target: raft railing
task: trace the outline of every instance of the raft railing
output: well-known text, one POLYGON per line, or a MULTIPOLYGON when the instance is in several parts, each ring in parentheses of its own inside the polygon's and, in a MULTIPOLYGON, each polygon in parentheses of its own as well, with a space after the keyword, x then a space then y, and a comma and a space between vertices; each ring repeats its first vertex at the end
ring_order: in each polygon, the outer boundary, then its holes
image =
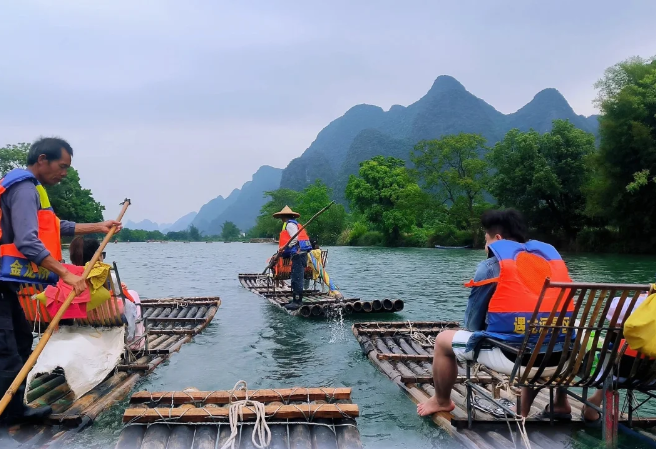
MULTIPOLYGON (((651 285, 582 283, 564 283, 552 282, 547 278, 543 286, 535 309, 530 320, 525 326, 525 337, 520 349, 489 338, 480 343, 492 345, 515 355, 515 364, 509 379, 509 388, 549 389, 549 404, 550 420, 553 424, 554 389, 559 389, 599 413, 602 426, 602 435, 607 447, 617 447, 619 418, 619 389, 627 390, 628 403, 628 427, 634 426, 634 413, 650 399, 656 398, 656 361, 637 352, 628 376, 620 376, 619 368, 628 346, 623 339, 623 324, 634 310, 639 297, 646 292, 653 293, 651 285), (546 320, 538 315, 546 294, 555 295, 557 299, 546 320), (600 408, 588 400, 588 392, 590 388, 602 389, 603 401, 600 408), (558 358, 558 339, 550 337, 555 333, 566 334, 561 353, 558 358), (646 394, 648 399, 634 407, 634 392, 646 394), (560 359, 555 367, 549 365, 555 357, 560 359), (582 395, 575 393, 573 387, 582 388, 582 395), (551 371, 550 375, 544 376, 547 369, 551 371)), ((498 401, 485 389, 471 379, 471 369, 474 362, 468 362, 466 387, 468 410, 468 428, 472 427, 473 419, 471 402, 474 391, 493 402, 514 418, 520 419, 519 414, 498 401)), ((517 392, 517 409, 521 411, 521 395, 517 392)))

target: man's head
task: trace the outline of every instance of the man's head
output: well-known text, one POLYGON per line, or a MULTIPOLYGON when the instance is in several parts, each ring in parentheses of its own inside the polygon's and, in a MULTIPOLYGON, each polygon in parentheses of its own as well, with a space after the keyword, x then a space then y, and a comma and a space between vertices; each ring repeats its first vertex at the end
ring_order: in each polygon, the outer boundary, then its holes
POLYGON ((528 239, 528 230, 525 222, 521 214, 516 209, 506 209, 504 210, 488 210, 483 214, 481 219, 482 225, 485 235, 486 248, 495 241, 503 239, 512 240, 521 243, 525 243, 528 239))
POLYGON ((32 144, 28 153, 27 160, 27 165, 30 170, 41 183, 45 185, 54 185, 58 183, 67 175, 67 171, 70 167, 73 154, 72 147, 65 140, 57 138, 41 138, 32 144))

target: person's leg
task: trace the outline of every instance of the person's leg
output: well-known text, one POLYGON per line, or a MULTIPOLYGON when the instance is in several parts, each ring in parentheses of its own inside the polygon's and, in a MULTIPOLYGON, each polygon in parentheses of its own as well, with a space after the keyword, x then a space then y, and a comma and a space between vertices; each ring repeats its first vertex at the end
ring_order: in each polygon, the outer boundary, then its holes
POLYGON ((447 330, 442 332, 436 337, 433 360, 433 378, 435 390, 435 395, 425 402, 418 404, 417 411, 420 416, 427 416, 437 412, 443 411, 450 412, 456 407, 451 398, 451 391, 457 379, 457 366, 455 354, 452 347, 453 337, 457 331, 451 330, 447 330))
MULTIPOLYGON (((557 388, 555 393, 554 402, 554 413, 563 414, 571 414, 571 406, 568 401, 567 393, 565 388, 557 388)), ((539 391, 537 389, 527 388, 521 388, 521 416, 528 417, 533 402, 539 391)))
POLYGON ((27 361, 32 352, 33 339, 32 328, 26 318, 23 310, 18 299, 18 295, 16 294, 11 295, 10 303, 12 310, 12 322, 18 351, 24 363, 27 361))
POLYGON ((295 298, 301 291, 303 287, 303 283, 302 268, 300 259, 298 254, 294 254, 291 259, 292 264, 291 269, 291 288, 295 298))
MULTIPOLYGON (((598 420, 600 418, 600 414, 595 410, 593 408, 584 406, 583 409, 583 415, 585 420, 593 422, 598 420)), ((602 407, 601 406, 603 399, 603 390, 599 389, 592 395, 587 400, 598 407, 602 407)))

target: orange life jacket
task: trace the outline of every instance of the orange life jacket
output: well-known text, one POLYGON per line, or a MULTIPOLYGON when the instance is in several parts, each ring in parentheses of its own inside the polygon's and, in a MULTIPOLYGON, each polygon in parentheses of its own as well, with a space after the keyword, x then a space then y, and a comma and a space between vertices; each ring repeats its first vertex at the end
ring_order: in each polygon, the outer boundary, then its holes
MULTIPOLYGON (((566 266, 560 255, 554 247, 548 244, 534 240, 523 244, 508 240, 500 240, 488 246, 499 262, 500 268, 500 277, 477 282, 471 281, 465 284, 468 288, 493 283, 498 283, 488 306, 486 335, 513 344, 521 344, 525 337, 525 333, 535 310, 546 278, 554 282, 571 282, 566 266)), ((547 289, 540 305, 537 318, 539 324, 546 325, 550 314, 559 297, 559 291, 555 289, 547 289)), ((563 325, 567 325, 574 308, 573 300, 567 307, 563 325)), ((565 330, 560 330, 557 336, 558 340, 557 345, 562 345, 565 339, 565 330)), ((536 341, 540 333, 536 333, 530 336, 530 341, 536 341)), ((562 307, 562 302, 559 306, 559 312, 562 307)), ((549 337, 544 342, 549 343, 549 337)))
MULTIPOLYGON (((14 169, 0 180, 0 196, 6 192, 10 187, 22 181, 29 180, 33 182, 40 197, 40 204, 38 212, 38 237, 47 249, 56 260, 61 261, 62 257, 60 233, 60 221, 55 214, 51 206, 46 190, 29 170, 22 169, 14 169)), ((21 253, 14 243, 0 245, 0 280, 4 281, 24 283, 55 284, 58 280, 58 276, 50 271, 31 262, 21 253)), ((2 229, 0 229, 0 239, 2 235, 2 229)))
MULTIPOLYGON (((309 251, 313 248, 306 232, 302 225, 300 225, 297 221, 292 219, 284 223, 282 230, 279 236, 279 249, 284 247, 291 239, 289 233, 286 228, 288 223, 293 223, 298 227, 300 231, 296 238, 298 243, 298 248, 302 251, 309 251)), ((295 247, 291 247, 286 249, 283 253, 283 257, 288 257, 297 252, 299 250, 295 247)))

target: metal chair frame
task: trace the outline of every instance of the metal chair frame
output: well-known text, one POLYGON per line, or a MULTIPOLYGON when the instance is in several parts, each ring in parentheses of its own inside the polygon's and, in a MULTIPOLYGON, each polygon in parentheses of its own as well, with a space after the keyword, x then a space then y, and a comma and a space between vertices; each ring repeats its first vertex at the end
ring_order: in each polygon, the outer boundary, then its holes
MULTIPOLYGON (((633 413, 650 399, 656 398, 656 361, 639 354, 634 361, 627 379, 619 382, 619 363, 628 345, 620 344, 623 337, 623 322, 632 314, 639 296, 644 292, 654 293, 651 285, 582 283, 564 283, 552 282, 547 277, 530 321, 525 328, 525 335, 522 345, 518 348, 490 338, 485 339, 481 344, 490 344, 516 355, 515 364, 509 379, 509 386, 537 389, 550 388, 550 412, 553 412, 554 388, 565 389, 568 395, 597 411, 601 416, 603 437, 609 447, 616 447, 619 416, 619 389, 626 389, 629 400, 628 423, 633 426, 633 413), (547 320, 539 321, 538 312, 548 289, 558 289, 558 297, 547 320), (551 337, 555 331, 564 333, 566 342, 563 346, 558 364, 553 375, 545 377, 543 374, 547 368, 555 368, 547 365, 552 357, 557 357, 556 347, 557 339, 551 337), (588 401, 588 388, 597 388, 603 390, 603 402, 600 408, 588 401), (635 390, 644 393, 649 397, 636 407, 632 406, 635 390), (607 317, 612 301, 615 297, 619 298, 616 309, 608 321, 607 317), (579 395, 569 390, 570 387, 583 387, 583 394, 579 395), (574 310, 568 318, 567 311, 573 302, 574 310), (537 341, 533 344, 529 337, 537 335, 537 341), (593 358, 598 354, 597 364, 593 368, 593 358), (537 359, 540 353, 545 354, 539 364, 537 359), (527 358, 529 362, 522 366, 522 361, 527 358), (620 315, 624 316, 620 324, 620 315)), ((516 412, 495 401, 488 391, 471 381, 470 373, 472 363, 468 363, 466 384, 468 415, 468 424, 471 429, 473 421, 471 402, 473 391, 493 401, 512 417, 520 417, 516 412)), ((517 409, 521 410, 520 396, 517 396, 517 409)), ((553 413, 549 418, 553 425, 553 413)))

